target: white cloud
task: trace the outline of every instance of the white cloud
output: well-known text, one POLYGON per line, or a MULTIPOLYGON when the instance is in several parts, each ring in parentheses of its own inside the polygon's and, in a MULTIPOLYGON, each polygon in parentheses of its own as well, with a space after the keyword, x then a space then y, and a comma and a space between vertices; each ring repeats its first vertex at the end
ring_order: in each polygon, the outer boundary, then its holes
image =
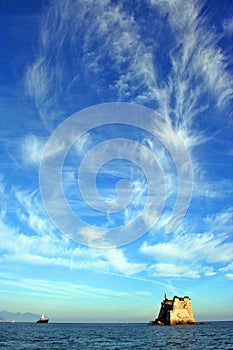
POLYGON ((201 267, 201 272, 207 277, 211 277, 216 275, 217 273, 212 266, 204 266, 206 267, 201 267))
POLYGON ((176 263, 167 263, 163 262, 165 263, 158 263, 150 265, 148 270, 151 275, 155 277, 172 277, 180 279, 187 278, 192 278, 194 279, 199 278, 202 276, 211 277, 217 274, 216 273, 213 267, 209 266, 204 266, 200 264, 194 262, 190 264, 179 262, 175 264, 176 263))
MULTIPOLYGON (((207 216, 204 220, 206 232, 194 234, 188 231, 184 224, 172 235, 167 236, 166 239, 155 244, 150 244, 146 241, 140 246, 140 251, 153 259, 157 263, 150 266, 150 270, 154 275, 163 276, 167 276, 171 275, 175 277, 190 277, 196 278, 202 275, 209 277, 213 276, 217 273, 216 269, 216 265, 229 263, 227 266, 217 269, 221 272, 231 271, 232 266, 231 262, 233 258, 233 244, 230 239, 233 215, 232 214, 232 208, 211 216, 207 216)), ((200 221, 195 225, 200 227, 200 221)), ((196 228, 192 226, 192 231, 196 228)))
POLYGON ((108 250, 104 252, 104 256, 109 260, 114 268, 118 269, 120 273, 126 274, 128 275, 135 274, 145 269, 147 264, 143 263, 135 263, 127 261, 124 254, 123 250, 118 249, 114 249, 112 250, 108 250))
POLYGON ((233 262, 232 262, 227 265, 221 268, 219 268, 219 271, 223 273, 228 272, 224 275, 229 279, 233 279, 233 262))
MULTIPOLYGON (((11 288, 16 287, 19 293, 23 291, 24 295, 26 294, 44 296, 55 298, 65 298, 66 300, 73 299, 77 302, 77 300, 81 300, 83 299, 87 300, 91 298, 91 300, 105 299, 120 298, 125 298, 129 297, 128 291, 119 291, 109 288, 92 287, 92 284, 88 285, 87 284, 73 283, 69 281, 60 281, 41 279, 26 278, 22 278, 16 275, 12 276, 12 275, 5 276, 1 274, 0 279, 1 285, 7 286, 11 288)), ((151 295, 146 291, 131 291, 130 296, 136 300, 141 297, 151 295)))
POLYGON ((37 234, 41 234, 42 235, 48 232, 53 232, 53 226, 46 217, 40 199, 39 195, 37 191, 23 191, 15 188, 13 192, 16 199, 20 205, 18 205, 16 213, 20 221, 24 223, 32 230, 37 234))
POLYGON ((129 261, 123 251, 113 250, 96 250, 89 248, 73 247, 70 241, 62 236, 62 238, 51 233, 42 236, 34 235, 28 236, 17 229, 13 229, 1 220, 0 225, 0 247, 4 252, 1 258, 2 263, 4 261, 22 263, 28 263, 34 265, 61 266, 76 270, 94 270, 100 273, 117 273, 125 275, 130 275, 139 272, 143 269, 144 265, 140 263, 129 261))
POLYGON ((21 157, 24 164, 29 165, 38 166, 40 163, 43 151, 45 144, 45 140, 34 135, 27 135, 23 141, 22 143, 21 150, 22 152, 21 157))
POLYGON ((226 277, 231 280, 233 280, 233 273, 230 273, 226 274, 226 277))
MULTIPOLYGON (((35 99, 37 107, 45 124, 52 124, 55 116, 53 105, 58 105, 65 101, 64 95, 71 91, 71 83, 66 81, 66 63, 63 58, 64 47, 71 47, 73 62, 70 72, 72 82, 79 82, 80 73, 82 69, 87 83, 98 91, 103 92, 110 87, 118 100, 139 102, 143 104, 154 103, 162 117, 173 122, 186 147, 190 150, 208 139, 196 129, 198 115, 210 107, 225 107, 232 97, 233 87, 233 79, 228 69, 227 58, 219 45, 219 39, 203 14, 201 1, 165 0, 151 0, 143 4, 156 14, 154 23, 150 22, 150 28, 146 26, 147 38, 143 36, 144 27, 132 8, 126 11, 123 3, 117 4, 110 1, 81 1, 77 0, 64 3, 52 1, 48 13, 44 18, 41 35, 41 48, 35 63, 27 70, 26 83, 29 94, 35 99), (169 69, 163 77, 157 74, 161 63, 158 57, 160 53, 160 37, 154 35, 166 28, 170 40, 167 47, 167 65, 169 69), (50 64, 51 57, 55 57, 54 64, 50 64)), ((219 222, 230 215, 226 213, 214 218, 206 218, 207 229, 205 233, 178 233, 169 240, 152 245, 146 243, 141 247, 142 252, 156 257, 164 263, 166 259, 171 260, 184 258, 186 262, 195 259, 199 261, 227 263, 232 256, 232 244, 228 242, 229 232, 225 224, 222 228, 219 222)), ((225 194, 232 184, 221 183, 219 188, 216 183, 211 187, 208 183, 208 178, 202 178, 195 188, 194 197, 215 198, 220 197, 223 189, 225 194)), ((158 158, 164 168, 172 172, 166 179, 169 186, 168 196, 172 196, 175 192, 174 170, 162 152, 158 152, 158 158)), ((142 194, 143 180, 136 185, 135 203, 140 201, 142 194)), ((195 174, 200 176, 201 167, 193 157, 195 174)), ((223 27, 227 33, 232 30, 231 20, 224 22, 223 27)), ((132 208, 127 208, 124 213, 126 222, 133 214, 132 208)), ((90 140, 88 138, 80 147, 79 152, 85 152, 90 140)), ((165 225, 168 217, 165 212, 160 221, 159 228, 165 225)), ((31 213, 31 227, 36 227, 35 219, 31 213)), ((78 83, 73 93, 75 97, 79 96, 78 83)), ((96 231, 89 231, 90 238, 95 238, 96 231)), ((121 174, 122 167, 114 170, 114 174, 121 174)), ((114 194, 111 190, 106 197, 111 200, 114 194)), ((173 140, 167 134, 167 139, 172 145, 173 140)), ((206 271, 210 276, 214 271, 206 271)), ((108 171, 112 175, 112 168, 108 171)), ((35 157, 28 158, 32 161, 35 157)))
POLYGON ((233 258, 233 243, 224 243, 228 237, 225 235, 215 235, 211 233, 195 234, 190 234, 180 234, 175 235, 173 239, 169 242, 164 242, 158 243, 154 245, 149 245, 146 243, 143 244, 141 248, 141 252, 148 255, 153 256, 155 260, 170 261, 174 260, 183 261, 181 260, 190 261, 194 260, 199 261, 205 261, 210 263, 227 262, 233 258))
POLYGON ((150 0, 151 8, 158 10, 165 23, 169 25, 171 37, 171 46, 169 51, 171 62, 171 68, 168 78, 168 85, 157 91, 156 97, 158 98, 161 115, 165 116, 169 119, 171 114, 177 129, 182 137, 187 148, 191 150, 196 146, 207 141, 207 137, 199 132, 195 126, 199 113, 200 113, 215 105, 220 108, 226 108, 233 95, 233 80, 228 68, 227 59, 228 55, 224 53, 218 44, 219 37, 215 33, 212 27, 209 26, 208 19, 203 15, 202 8, 203 4, 199 1, 193 1, 185 2, 181 0, 150 0), (209 105, 204 95, 211 96, 211 105, 209 105))
POLYGON ((81 228, 80 229, 80 234, 85 237, 85 241, 86 240, 88 245, 91 246, 97 245, 99 244, 104 246, 108 246, 108 244, 105 240, 105 236, 107 232, 107 230, 90 226, 85 226, 81 228))
MULTIPOLYGON (((77 101, 80 95, 79 84, 82 69, 82 78, 89 87, 102 94, 110 88, 116 99, 123 101, 130 101, 157 106, 158 114, 172 122, 189 152, 196 146, 207 141, 207 137, 196 129, 198 114, 211 107, 206 102, 205 95, 210 96, 211 106, 225 107, 232 96, 233 88, 233 80, 228 70, 227 59, 218 45, 219 39, 210 26, 202 11, 202 3, 198 1, 184 2, 180 0, 169 1, 165 0, 152 0, 144 4, 146 9, 155 15, 155 19, 146 30, 146 38, 144 33, 146 24, 137 16, 134 8, 126 9, 123 3, 117 4, 110 1, 73 1, 68 0, 65 4, 52 0, 47 14, 43 19, 41 33, 41 46, 34 64, 27 70, 26 83, 29 94, 35 99, 38 110, 46 126, 51 128, 56 114, 59 118, 61 105, 71 96, 77 101), (167 48, 167 64, 169 68, 165 76, 158 74, 162 61, 160 55, 160 37, 155 35, 165 29, 169 36, 169 44, 167 48), (67 63, 63 58, 69 53, 73 59, 69 67, 69 81, 67 77, 67 63), (72 49, 63 55, 67 47, 72 49), (56 105, 59 112, 54 110, 56 105)), ((171 160, 157 147, 156 157, 166 174, 167 195, 170 199, 177 191, 177 178, 171 160)), ((195 187, 194 196, 213 198, 219 196, 220 192, 210 186, 207 178, 195 187)), ((93 141, 88 134, 75 146, 80 154, 87 151, 93 141)), ((31 152, 24 157, 32 163, 37 157, 37 144, 33 148, 25 147, 31 152)), ((201 167, 193 156, 192 160, 196 177, 200 175, 201 167)), ((115 193, 106 188, 103 193, 110 200, 114 197, 115 193)), ((126 208, 124 221, 133 214, 131 208, 126 208)), ((96 204, 101 202, 94 199, 91 192, 89 198, 96 204)), ((142 195, 135 195, 133 205, 142 195)), ((172 142, 171 135, 167 135, 168 142, 172 142)), ((116 175, 119 169, 114 169, 116 175)), ((119 173, 123 170, 122 164, 119 173)))
POLYGON ((17 227, 17 220, 13 228, 8 223, 8 218, 6 213, 2 213, 0 220, 0 247, 4 252, 0 261, 12 261, 20 263, 24 263, 53 266, 63 266, 72 269, 86 270, 93 269, 102 273, 119 273, 125 275, 130 275, 139 272, 144 268, 144 264, 136 262, 130 261, 123 250, 111 249, 93 249, 78 246, 62 235, 56 232, 55 227, 50 223, 48 218, 44 216, 39 199, 36 193, 24 192, 15 189, 15 201, 17 201, 18 213, 18 218, 25 226, 25 233, 17 227))
POLYGON ((168 277, 189 278, 199 278, 200 274, 198 270, 196 270, 191 267, 187 265, 179 265, 164 263, 158 263, 150 266, 149 271, 153 276, 160 277, 168 277))
POLYGON ((231 262, 231 263, 222 268, 219 269, 219 271, 226 272, 227 271, 231 271, 232 270, 233 272, 233 262, 231 262))
POLYGON ((77 154, 82 156, 86 154, 90 147, 91 145, 92 147, 93 142, 92 138, 90 134, 86 133, 86 134, 79 138, 78 142, 75 142, 74 147, 77 154))
POLYGON ((214 180, 208 181, 208 179, 205 175, 204 177, 200 176, 202 177, 197 177, 195 182, 194 184, 193 197, 199 198, 214 199, 230 197, 232 196, 233 190, 232 181, 227 179, 219 180, 214 180))
POLYGON ((231 18, 228 18, 223 21, 223 26, 222 24, 224 32, 228 35, 232 35, 233 31, 233 17, 229 17, 231 18))
MULTIPOLYGON (((218 38, 202 13, 202 3, 198 1, 184 2, 180 0, 169 1, 165 0, 151 0, 145 4, 146 10, 156 13, 154 23, 149 22, 146 39, 143 33, 145 29, 140 21, 140 16, 135 15, 136 9, 126 10, 123 4, 117 4, 110 1, 74 1, 68 0, 65 5, 56 1, 52 1, 44 20, 41 31, 41 48, 35 63, 27 70, 26 83, 29 93, 34 97, 42 118, 47 124, 53 121, 55 116, 53 105, 59 105, 64 97, 70 90, 71 81, 80 81, 80 68, 84 69, 84 76, 89 83, 99 90, 111 87, 120 101, 128 100, 143 103, 153 102, 158 105, 158 109, 161 115, 168 120, 173 119, 175 124, 186 140, 188 147, 192 147, 200 143, 202 136, 198 135, 193 126, 193 122, 198 113, 209 107, 203 101, 204 93, 211 93, 217 105, 221 107, 232 97, 233 85, 224 54, 218 46, 218 38), (154 35, 165 29, 170 34, 170 42, 167 50, 170 67, 166 77, 161 78, 158 67, 162 64, 158 60, 160 44, 160 37, 154 35), (66 63, 61 54, 70 45, 74 57, 72 65, 69 69, 71 73, 70 81, 65 81, 66 63), (55 55, 57 59, 50 64, 51 58, 55 55), (82 55, 81 61, 75 53, 82 55)), ((231 27, 230 20, 225 23, 225 28, 231 27)), ((78 85, 75 94, 79 96, 78 85)))
POLYGON ((35 100, 35 103, 40 116, 46 127, 50 129, 51 127, 51 121, 47 121, 52 117, 50 113, 48 118, 47 114, 49 107, 49 89, 50 81, 49 75, 45 66, 44 58, 39 57, 31 67, 27 70, 25 78, 25 86, 27 94, 35 100))
POLYGON ((207 215, 204 219, 205 224, 210 228, 212 232, 216 232, 219 234, 226 234, 230 235, 231 231, 231 229, 230 228, 233 222, 233 207, 229 207, 229 208, 222 211, 214 215, 207 215))

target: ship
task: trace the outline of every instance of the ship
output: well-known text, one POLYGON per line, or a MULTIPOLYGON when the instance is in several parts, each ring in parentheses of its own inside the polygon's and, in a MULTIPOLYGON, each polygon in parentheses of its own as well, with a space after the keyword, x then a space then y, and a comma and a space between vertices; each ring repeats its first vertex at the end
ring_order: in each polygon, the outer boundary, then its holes
POLYGON ((49 322, 49 318, 48 320, 43 314, 38 321, 35 322, 38 323, 48 323, 49 322))

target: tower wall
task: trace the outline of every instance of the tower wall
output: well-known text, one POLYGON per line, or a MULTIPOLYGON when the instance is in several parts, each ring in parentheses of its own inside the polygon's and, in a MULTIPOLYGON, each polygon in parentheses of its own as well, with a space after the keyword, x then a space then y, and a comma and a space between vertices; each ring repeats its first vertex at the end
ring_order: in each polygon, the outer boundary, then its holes
POLYGON ((180 325, 191 324, 201 324, 197 322, 196 323, 193 313, 192 307, 191 300, 188 296, 182 297, 174 296, 173 299, 167 299, 166 294, 164 295, 164 299, 161 303, 161 306, 158 317, 154 320, 149 322, 149 325, 177 325, 182 324, 180 325))
POLYGON ((180 324, 195 323, 195 321, 192 309, 191 299, 188 297, 180 298, 175 296, 173 299, 173 306, 172 310, 169 311, 170 324, 172 325, 176 324, 180 324))

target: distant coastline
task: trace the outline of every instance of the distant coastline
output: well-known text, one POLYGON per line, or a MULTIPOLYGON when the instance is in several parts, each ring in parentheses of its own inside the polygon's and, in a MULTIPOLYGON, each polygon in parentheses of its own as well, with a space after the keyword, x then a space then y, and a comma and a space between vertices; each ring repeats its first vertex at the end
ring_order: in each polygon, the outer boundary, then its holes
POLYGON ((14 312, 4 311, 0 311, 0 322, 12 322, 13 319, 16 322, 35 322, 40 316, 39 314, 35 314, 30 312, 20 313, 22 312, 14 312))

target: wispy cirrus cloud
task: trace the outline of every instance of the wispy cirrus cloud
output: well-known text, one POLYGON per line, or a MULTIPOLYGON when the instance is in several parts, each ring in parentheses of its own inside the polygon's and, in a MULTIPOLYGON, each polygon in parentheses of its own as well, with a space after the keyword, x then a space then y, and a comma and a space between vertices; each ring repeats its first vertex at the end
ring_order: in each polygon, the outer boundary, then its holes
MULTIPOLYGON (((107 0, 82 2, 78 0, 68 1, 64 4, 52 1, 47 14, 43 19, 41 33, 41 46, 35 61, 28 69, 26 77, 26 85, 30 96, 34 98, 42 119, 46 125, 54 126, 57 108, 58 119, 64 103, 69 98, 79 98, 81 94, 79 87, 79 81, 83 80, 90 90, 94 87, 99 96, 104 94, 105 102, 111 97, 123 101, 137 102, 154 107, 161 116, 173 124, 189 150, 211 139, 198 129, 200 116, 205 112, 205 116, 211 124, 211 110, 227 108, 233 92, 232 76, 228 68, 228 58, 219 45, 220 38, 205 16, 202 3, 196 0, 185 3, 181 0, 151 0, 142 4, 151 14, 148 23, 144 21, 138 9, 141 5, 137 1, 137 6, 127 8, 124 3, 118 4, 107 0), (166 51, 161 51, 162 43, 166 36, 166 51), (164 30, 165 35, 159 35, 164 30), (160 60, 163 54, 165 60, 160 60), (67 60, 69 54, 72 59, 67 60), (70 69, 67 77, 68 65, 70 69)), ((182 234, 181 239, 182 243, 187 249, 191 249, 191 254, 187 260, 196 258, 210 263, 214 263, 214 254, 218 251, 218 262, 228 262, 231 246, 225 242, 227 236, 220 232, 212 234, 208 229, 206 233, 194 234, 182 234), (205 243, 208 247, 207 255, 204 259, 205 243), (225 257, 222 253, 225 248, 227 253, 225 257)), ((175 235, 173 241, 150 246, 144 245, 144 253, 158 254, 161 260, 176 258, 184 251, 175 235)), ((223 180, 221 189, 211 188, 206 177, 194 191, 195 197, 215 198, 228 191, 228 183, 223 180)), ((160 152, 160 160, 163 166, 168 167, 172 175, 166 179, 170 185, 168 194, 174 194, 174 172, 164 154, 160 152)), ((193 158, 195 176, 200 176, 201 168, 198 158, 193 158)), ((226 33, 232 27, 229 21, 224 24, 226 33)), ((125 220, 133 214, 128 208, 125 212, 125 220)), ((162 219, 161 228, 167 219, 166 213, 162 219)), ((142 179, 136 190, 144 185, 142 179)), ((148 147, 154 150, 153 144, 148 147)), ((114 169, 116 175, 118 170, 114 169)))
MULTIPOLYGON (((79 109, 83 102, 83 85, 89 95, 95 90, 95 102, 107 102, 112 99, 134 102, 155 108, 162 117, 170 121, 175 127, 189 151, 212 138, 198 129, 200 115, 204 113, 211 123, 209 112, 214 108, 226 108, 233 95, 233 80, 228 67, 228 58, 219 45, 220 38, 210 25, 202 9, 203 4, 197 0, 184 3, 180 0, 171 1, 163 0, 156 0, 137 2, 137 6, 125 6, 124 2, 118 3, 107 0, 90 1, 84 2, 77 0, 64 4, 52 0, 42 21, 40 37, 40 46, 34 63, 28 67, 25 82, 28 93, 36 102, 37 108, 46 127, 52 130, 57 123, 66 106, 66 116, 68 106, 72 105, 71 111, 79 109), (142 15, 141 5, 150 14, 147 22, 142 15), (166 50, 161 49, 165 44, 166 50)), ((200 166, 198 158, 193 156, 195 176, 199 176, 200 166)), ((174 192, 174 171, 170 171, 170 191, 174 192)), ((203 195, 211 192, 205 191, 209 179, 203 186, 203 195)), ((168 164, 165 158, 160 155, 163 166, 168 164)))
POLYGON ((233 279, 233 262, 232 262, 227 265, 219 269, 220 272, 225 273, 225 276, 229 279, 233 279))
POLYGON ((205 93, 210 93, 214 96, 217 106, 221 107, 231 99, 233 90, 232 82, 232 78, 227 65, 226 58, 218 43, 220 37, 215 33, 214 28, 209 27, 207 20, 203 14, 201 16, 202 7, 202 3, 196 0, 191 2, 184 3, 180 0, 171 1, 163 0, 151 0, 151 4, 158 7, 164 13, 168 14, 168 22, 172 31, 174 40, 174 46, 171 52, 171 62, 172 66, 170 82, 175 99, 174 111, 177 117, 177 122, 180 119, 189 126, 195 115, 207 107, 202 101, 205 93))
POLYGON ((166 277, 164 278, 171 277, 180 279, 187 278, 193 278, 191 279, 199 278, 204 275, 204 276, 208 277, 216 275, 216 272, 215 272, 213 267, 209 267, 196 264, 182 264, 162 263, 156 263, 158 264, 154 264, 150 265, 149 270, 148 270, 151 275, 155 277, 166 277))
POLYGON ((35 62, 28 68, 25 81, 28 94, 35 99, 39 114, 47 127, 54 121, 56 108, 52 107, 56 104, 60 108, 69 93, 76 98, 80 96, 79 82, 83 77, 90 89, 94 87, 106 92, 106 88, 110 88, 118 98, 122 100, 134 98, 143 94, 146 101, 145 91, 149 97, 151 86, 155 83, 152 54, 146 48, 137 30, 137 24, 132 14, 128 14, 124 9, 123 4, 113 4, 110 0, 96 2, 92 1, 84 2, 78 1, 67 1, 65 5, 57 2, 52 1, 42 24, 41 35, 41 45, 35 62), (67 64, 69 64, 69 78, 67 81, 67 64), (65 60, 70 53, 69 62, 65 60))
MULTIPOLYGON (((180 227, 173 236, 169 235, 165 241, 151 244, 144 242, 140 248, 140 252, 152 258, 156 263, 148 263, 139 262, 137 258, 133 261, 127 258, 127 251, 123 249, 111 249, 103 250, 86 248, 75 245, 68 239, 58 234, 55 229, 42 214, 36 193, 32 193, 15 190, 15 198, 18 202, 18 219, 34 232, 29 235, 16 228, 8 226, 6 212, 2 212, 0 225, 1 237, 1 249, 5 252, 1 260, 33 264, 37 265, 60 266, 76 270, 97 270, 101 273, 105 273, 125 275, 134 275, 141 272, 156 277, 197 278, 203 275, 207 277, 213 276, 217 273, 224 273, 229 279, 232 270, 233 246, 229 240, 231 234, 230 230, 232 219, 232 209, 227 210, 214 215, 209 215, 203 220, 206 227, 204 232, 195 234, 188 232, 189 228, 180 227)), ((167 222, 166 214, 163 219, 167 222)))
MULTIPOLYGON (((155 276, 161 276, 186 277, 197 278, 204 274, 206 276, 212 276, 218 272, 226 272, 232 270, 231 262, 233 258, 233 245, 231 241, 231 228, 233 216, 232 208, 215 215, 208 215, 205 220, 205 228, 204 232, 196 234, 189 232, 188 226, 185 230, 185 223, 182 228, 180 227, 173 236, 168 236, 166 240, 152 245, 145 241, 140 248, 141 252, 151 257, 157 263, 150 265, 149 272, 155 276), (220 267, 226 264, 228 264, 224 267, 220 267)), ((199 228, 195 227, 192 231, 199 228)))
POLYGON ((32 135, 27 135, 22 142, 21 151, 21 158, 24 164, 28 165, 37 166, 37 168, 40 163, 41 159, 46 140, 35 135, 30 134, 32 135))
MULTIPOLYGON (((38 294, 42 293, 48 295, 53 295, 53 297, 56 292, 57 298, 64 297, 77 299, 75 298, 85 298, 89 297, 99 299, 97 298, 107 297, 111 298, 118 297, 124 297, 128 296, 128 293, 123 291, 116 291, 111 289, 99 288, 94 288, 90 286, 86 285, 63 282, 54 281, 50 280, 32 279, 22 278, 24 279, 19 280, 14 284, 20 288, 29 290, 33 291, 38 294)), ((139 297, 145 293, 145 295, 150 293, 146 292, 135 292, 131 295, 136 298, 139 297)), ((5 284, 13 283, 8 279, 2 279, 1 281, 5 284)))
POLYGON ((65 267, 73 270, 94 270, 100 273, 119 273, 125 275, 129 275, 137 273, 143 270, 146 264, 129 261, 126 257, 123 251, 117 250, 112 250, 111 252, 99 250, 96 251, 88 248, 73 247, 68 239, 60 238, 51 234, 41 236, 31 235, 29 236, 17 230, 10 228, 6 223, 1 221, 0 226, 1 232, 1 244, 0 248, 4 253, 1 258, 2 262, 7 261, 9 262, 28 263, 32 265, 65 267))
POLYGON ((232 35, 233 31, 233 15, 230 15, 232 16, 224 20, 222 25, 224 32, 228 35, 232 35))
POLYGON ((233 258, 232 253, 232 243, 223 243, 227 240, 228 236, 215 236, 212 234, 191 234, 187 233, 187 235, 177 235, 174 239, 169 242, 158 243, 154 245, 149 245, 145 242, 140 250, 144 253, 155 257, 155 259, 166 261, 166 260, 171 261, 174 259, 180 261, 184 260, 186 261, 190 261, 194 260, 199 261, 205 261, 208 263, 215 263, 219 262, 224 263, 229 261, 233 258))
POLYGON ((219 199, 229 197, 229 199, 232 195, 233 190, 232 181, 228 179, 218 180, 214 180, 210 182, 208 182, 208 180, 205 175, 204 179, 196 179, 196 183, 195 184, 193 193, 193 197, 200 198, 219 199))
MULTIPOLYGON (((117 98, 124 101, 135 101, 143 104, 154 103, 163 117, 173 121, 177 128, 186 131, 186 137, 190 139, 193 129, 193 121, 197 114, 209 107, 204 101, 204 94, 211 94, 216 105, 220 107, 225 105, 233 95, 232 78, 227 68, 226 58, 218 45, 218 37, 208 23, 202 12, 202 7, 199 1, 188 2, 184 4, 181 0, 169 1, 151 0, 149 4, 144 3, 148 10, 152 11, 153 16, 148 23, 144 22, 138 11, 138 7, 126 9, 124 3, 118 4, 108 1, 84 2, 77 1, 67 1, 65 5, 52 1, 49 10, 42 23, 40 52, 34 64, 27 69, 26 84, 29 92, 35 99, 43 119, 53 119, 54 115, 51 108, 53 104, 62 102, 62 93, 66 95, 68 91, 78 97, 79 91, 77 82, 83 77, 92 86, 98 86, 99 91, 106 91, 107 86, 111 88, 117 98), (168 36, 166 56, 167 64, 165 76, 159 75, 161 62, 157 58, 160 54, 159 50, 161 38, 156 34, 164 30, 168 36), (71 62, 69 62, 70 72, 69 80, 66 80, 67 60, 67 47, 70 47, 71 62), (143 32, 149 24, 146 41, 143 32), (159 15, 165 21, 156 21, 159 15), (84 77, 80 72, 84 68, 84 77)), ((193 134, 193 144, 198 136, 193 134)))
POLYGON ((233 280, 233 273, 227 273, 226 276, 228 279, 233 280))
POLYGON ((97 270, 101 273, 117 273, 125 275, 135 274, 141 271, 145 268, 145 264, 136 261, 132 261, 127 258, 127 254, 122 250, 112 249, 108 251, 81 247, 74 244, 67 238, 57 232, 55 228, 43 212, 38 194, 35 192, 22 191, 18 189, 14 189, 15 205, 17 201, 17 213, 18 223, 13 227, 8 224, 8 217, 6 212, 2 212, 0 220, 0 229, 1 241, 0 248, 4 253, 0 260, 5 261, 9 261, 27 263, 34 265, 63 266, 70 269, 87 270, 97 270), (20 229, 20 223, 25 224, 25 232, 20 229))

